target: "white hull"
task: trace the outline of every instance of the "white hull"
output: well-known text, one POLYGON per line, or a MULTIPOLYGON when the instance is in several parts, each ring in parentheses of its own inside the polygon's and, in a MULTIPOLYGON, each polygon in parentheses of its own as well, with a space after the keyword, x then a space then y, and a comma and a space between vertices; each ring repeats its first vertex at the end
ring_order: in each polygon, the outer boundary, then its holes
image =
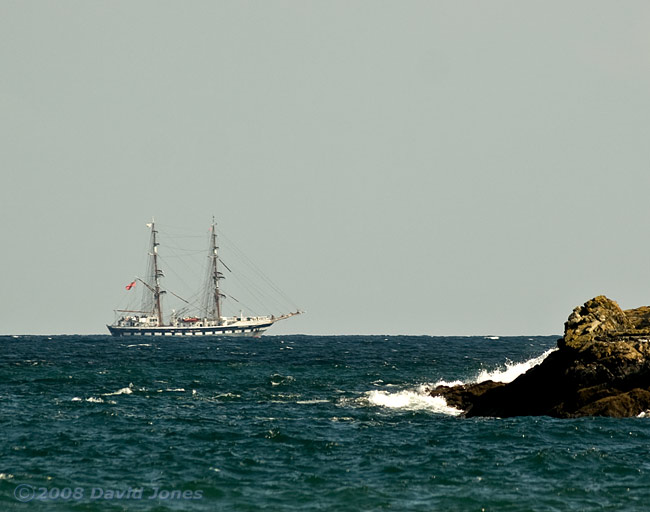
POLYGON ((151 327, 108 325, 107 327, 113 336, 221 336, 260 337, 275 321, 267 321, 266 322, 255 324, 237 325, 195 327, 165 326, 151 327))

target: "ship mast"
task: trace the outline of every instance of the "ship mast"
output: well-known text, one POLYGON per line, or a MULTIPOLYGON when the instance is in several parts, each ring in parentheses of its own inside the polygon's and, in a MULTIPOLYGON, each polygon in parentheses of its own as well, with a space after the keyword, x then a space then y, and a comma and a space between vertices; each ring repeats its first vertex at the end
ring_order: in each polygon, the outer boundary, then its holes
POLYGON ((158 250, 157 233, 153 219, 149 225, 151 229, 152 237, 153 278, 154 314, 157 319, 157 326, 161 326, 163 324, 163 320, 161 302, 161 294, 165 292, 161 290, 160 285, 159 278, 164 276, 164 274, 158 266, 158 250))
POLYGON ((216 319, 219 325, 221 324, 221 298, 222 296, 219 289, 219 281, 224 277, 218 270, 218 248, 216 244, 216 225, 213 217, 211 228, 211 242, 210 244, 211 252, 210 256, 212 260, 211 265, 210 280, 211 278, 214 297, 214 307, 211 313, 214 319, 216 319))

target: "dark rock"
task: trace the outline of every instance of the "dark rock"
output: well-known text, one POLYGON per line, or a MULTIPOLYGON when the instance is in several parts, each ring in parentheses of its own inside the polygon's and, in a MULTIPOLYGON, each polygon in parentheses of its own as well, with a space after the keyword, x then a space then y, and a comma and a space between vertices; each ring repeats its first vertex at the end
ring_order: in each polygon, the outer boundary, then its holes
POLYGON ((624 311, 613 301, 604 296, 598 296, 573 310, 565 325, 565 334, 558 342, 558 350, 552 353, 541 363, 508 384, 489 382, 449 387, 440 386, 430 391, 431 395, 444 397, 449 405, 463 410, 467 417, 478 416, 505 417, 527 415, 545 415, 557 417, 602 416, 623 417, 636 416, 650 408, 650 310, 650 306, 624 311))
POLYGON ((505 384, 492 381, 487 381, 480 383, 453 386, 438 386, 429 392, 433 396, 440 396, 444 398, 449 406, 463 410, 469 407, 482 395, 487 391, 491 390, 498 387, 504 386, 505 384))
POLYGON ((650 391, 640 388, 636 388, 631 391, 607 396, 589 403, 577 410, 573 415, 574 417, 585 416, 633 417, 638 415, 650 409, 650 391))

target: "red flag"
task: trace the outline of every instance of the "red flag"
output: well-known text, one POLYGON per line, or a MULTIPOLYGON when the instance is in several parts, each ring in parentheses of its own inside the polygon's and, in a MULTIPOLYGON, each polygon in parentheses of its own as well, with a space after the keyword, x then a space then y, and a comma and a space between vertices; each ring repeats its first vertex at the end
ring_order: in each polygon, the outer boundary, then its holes
POLYGON ((136 286, 136 281, 132 281, 132 282, 125 286, 126 290, 130 290, 134 287, 136 286))

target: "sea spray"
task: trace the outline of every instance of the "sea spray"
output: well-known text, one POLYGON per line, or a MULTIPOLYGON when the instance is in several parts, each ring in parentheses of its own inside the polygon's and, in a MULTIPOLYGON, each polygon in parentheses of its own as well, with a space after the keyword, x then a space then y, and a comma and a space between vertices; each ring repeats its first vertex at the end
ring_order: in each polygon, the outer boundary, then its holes
POLYGON ((499 368, 491 371, 485 370, 481 370, 476 378, 466 383, 479 383, 491 380, 495 382, 508 383, 514 381, 516 378, 525 373, 530 369, 539 364, 558 348, 555 347, 546 351, 542 354, 526 361, 515 363, 511 361, 507 361, 505 364, 505 369, 499 368))
POLYGON ((439 396, 434 397, 430 396, 430 390, 439 386, 445 386, 449 387, 467 384, 479 383, 491 380, 495 382, 509 383, 535 366, 539 364, 558 348, 554 347, 547 350, 540 355, 524 361, 516 363, 509 360, 505 363, 505 368, 501 367, 493 370, 481 370, 477 376, 466 381, 458 380, 452 381, 440 380, 433 384, 421 384, 416 388, 390 392, 383 390, 375 390, 367 392, 367 398, 370 405, 385 407, 391 409, 416 410, 423 410, 455 416, 463 413, 459 409, 448 406, 445 399, 439 396))
POLYGON ((407 390, 391 393, 386 391, 374 390, 367 393, 368 404, 384 407, 391 409, 399 409, 409 411, 427 410, 431 412, 452 415, 460 415, 462 411, 448 406, 443 397, 432 397, 425 393, 424 386, 420 386, 416 391, 411 390, 407 390))

